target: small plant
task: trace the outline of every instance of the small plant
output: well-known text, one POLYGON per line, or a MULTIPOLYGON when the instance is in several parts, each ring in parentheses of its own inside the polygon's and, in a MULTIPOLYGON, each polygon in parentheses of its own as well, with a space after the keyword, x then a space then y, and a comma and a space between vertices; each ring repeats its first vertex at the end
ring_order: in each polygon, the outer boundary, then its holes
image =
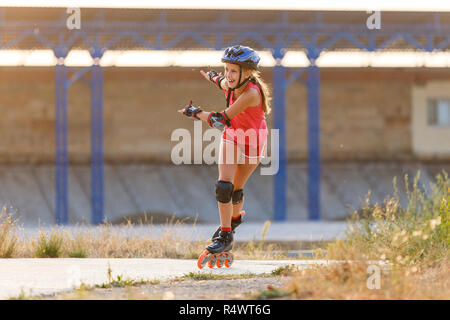
POLYGON ((212 280, 223 279, 223 276, 211 273, 193 272, 189 272, 189 273, 184 275, 182 278, 190 279, 195 280, 212 280))
POLYGON ((140 280, 124 279, 123 275, 121 274, 116 276, 118 277, 114 278, 113 278, 112 274, 112 270, 109 264, 108 263, 108 268, 107 272, 108 282, 104 283, 100 285, 96 285, 95 287, 100 288, 106 288, 119 287, 119 288, 131 286, 136 286, 149 283, 149 281, 141 279, 140 280))
POLYGON ((41 298, 37 296, 33 296, 32 294, 32 290, 30 288, 29 293, 28 295, 22 287, 19 295, 15 297, 10 297, 9 300, 41 300, 41 298))
POLYGON ((79 285, 80 286, 74 287, 74 291, 73 294, 70 294, 66 296, 64 296, 64 299, 68 299, 81 300, 86 299, 86 298, 91 290, 93 290, 93 287, 83 282, 79 285))
POLYGON ((92 286, 89 285, 83 282, 81 282, 80 285, 76 286, 74 286, 74 290, 87 291, 92 289, 92 286))
POLYGON ((238 244, 235 249, 234 252, 239 255, 243 259, 281 259, 285 257, 283 253, 280 249, 280 245, 276 243, 269 244, 265 242, 267 233, 271 223, 268 219, 264 224, 262 229, 261 236, 261 240, 257 241, 253 240, 246 243, 238 244))
POLYGON ((268 219, 264 224, 261 237, 260 245, 261 249, 263 245, 264 244, 267 232, 271 224, 271 223, 268 219))
POLYGON ((235 279, 248 279, 252 278, 266 276, 264 275, 257 275, 252 273, 236 274, 231 274, 227 275, 221 274, 208 273, 198 272, 188 272, 190 273, 186 274, 176 280, 190 279, 195 280, 214 280, 235 279))
POLYGON ((297 267, 293 264, 289 265, 287 265, 279 267, 272 271, 272 275, 275 276, 289 276, 293 274, 294 272, 298 271, 298 267, 297 267))
POLYGON ((261 292, 257 294, 257 299, 272 299, 277 298, 288 297, 292 295, 292 292, 279 289, 269 285, 267 288, 267 290, 261 291, 261 292))
POLYGON ((62 252, 63 237, 57 231, 52 231, 49 236, 42 232, 41 231, 39 239, 35 243, 35 256, 41 258, 56 258, 61 256, 62 252))
POLYGON ((8 214, 5 206, 4 205, 0 214, 0 258, 11 258, 15 251, 17 242, 17 238, 15 234, 16 225, 16 221, 13 219, 12 214, 8 214))
POLYGON ((441 203, 440 216, 440 223, 441 221, 440 227, 441 231, 440 236, 441 240, 448 246, 446 247, 450 247, 450 187, 449 189, 447 198, 443 198, 441 203))
MULTIPOLYGON (((117 277, 108 283, 100 285, 99 287, 101 288, 122 287, 137 286, 150 283, 149 281, 142 279, 137 280, 129 279, 125 279, 124 280, 123 275, 118 275, 117 277)), ((153 284, 157 283, 153 281, 152 284, 153 284)))
POLYGON ((69 257, 74 258, 86 258, 87 256, 87 252, 84 245, 82 236, 80 235, 78 235, 76 239, 72 241, 71 242, 70 250, 69 253, 69 257))
POLYGON ((78 248, 76 249, 75 249, 69 253, 69 257, 72 258, 85 258, 87 257, 87 253, 82 248, 78 248))

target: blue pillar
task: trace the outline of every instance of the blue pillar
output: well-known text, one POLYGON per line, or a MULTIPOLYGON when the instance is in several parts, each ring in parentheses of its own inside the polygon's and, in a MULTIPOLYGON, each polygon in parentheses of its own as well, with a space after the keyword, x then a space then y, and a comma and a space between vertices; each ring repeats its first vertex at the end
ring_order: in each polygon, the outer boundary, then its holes
POLYGON ((321 211, 320 204, 321 194, 321 189, 320 185, 321 179, 321 167, 320 144, 320 70, 315 63, 315 59, 311 59, 311 64, 308 68, 307 91, 308 130, 308 216, 309 220, 319 220, 321 211))
POLYGON ((92 224, 98 224, 103 223, 105 219, 104 210, 104 174, 103 135, 103 69, 99 64, 101 55, 98 50, 93 54, 94 64, 91 68, 91 195, 92 217, 92 224))
MULTIPOLYGON (((277 62, 273 69, 273 128, 279 130, 279 171, 274 177, 274 221, 285 221, 287 217, 287 167, 286 144, 286 110, 285 106, 286 84, 286 69, 281 63, 282 55, 279 53, 274 55, 277 62)), ((277 155, 271 155, 272 158, 277 155)))
POLYGON ((61 52, 56 52, 57 62, 55 73, 56 112, 56 130, 55 134, 56 140, 56 173, 55 178, 56 204, 55 208, 56 214, 56 223, 60 225, 68 224, 68 157, 67 142, 68 129, 67 108, 67 96, 68 92, 67 81, 67 69, 64 64, 65 54, 61 54, 61 52))

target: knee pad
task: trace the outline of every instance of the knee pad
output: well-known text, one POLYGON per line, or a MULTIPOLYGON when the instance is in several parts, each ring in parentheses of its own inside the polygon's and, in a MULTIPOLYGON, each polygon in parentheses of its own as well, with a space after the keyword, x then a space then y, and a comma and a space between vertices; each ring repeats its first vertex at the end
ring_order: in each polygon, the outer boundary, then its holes
POLYGON ((232 195, 232 203, 234 204, 238 204, 242 202, 244 194, 243 193, 243 189, 238 189, 240 190, 235 190, 232 195))
POLYGON ((216 196, 216 200, 223 203, 229 203, 232 198, 233 191, 234 187, 233 183, 226 181, 224 181, 220 180, 216 182, 215 188, 216 196))

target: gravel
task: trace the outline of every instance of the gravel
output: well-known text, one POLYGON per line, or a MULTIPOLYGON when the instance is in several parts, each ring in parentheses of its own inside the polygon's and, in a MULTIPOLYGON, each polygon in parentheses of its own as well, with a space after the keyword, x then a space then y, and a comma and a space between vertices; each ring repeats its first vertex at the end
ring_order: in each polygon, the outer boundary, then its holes
POLYGON ((244 279, 195 280, 190 279, 161 281, 159 284, 146 284, 135 286, 129 286, 121 288, 116 287, 107 289, 99 288, 88 290, 79 290, 68 293, 58 294, 54 296, 47 296, 43 299, 57 300, 62 299, 89 299, 93 300, 97 299, 106 300, 138 300, 142 299, 159 300, 219 300, 242 299, 256 299, 257 294, 264 290, 268 290, 268 286, 282 289, 285 284, 290 281, 291 277, 259 277, 244 279))

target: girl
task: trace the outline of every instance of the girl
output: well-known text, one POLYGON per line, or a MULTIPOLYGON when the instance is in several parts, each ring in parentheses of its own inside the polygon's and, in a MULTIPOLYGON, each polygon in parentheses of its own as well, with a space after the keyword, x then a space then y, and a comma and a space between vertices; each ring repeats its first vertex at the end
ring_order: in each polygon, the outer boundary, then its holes
MULTIPOLYGON (((218 169, 219 173, 218 180, 215 185, 216 198, 220 214, 220 226, 213 236, 211 244, 207 246, 204 255, 221 253, 230 251, 232 247, 234 230, 242 221, 244 198, 243 187, 266 153, 267 129, 265 114, 270 113, 270 97, 268 87, 262 80, 258 71, 259 55, 249 47, 237 45, 226 49, 222 57, 224 64, 224 75, 212 71, 208 72, 200 71, 203 77, 212 82, 220 89, 226 93, 227 108, 221 112, 207 112, 191 105, 177 111, 189 117, 193 117, 207 122, 210 127, 225 128, 221 140, 218 169)), ((205 264, 200 262, 202 255, 199 259, 199 268, 205 264)))

